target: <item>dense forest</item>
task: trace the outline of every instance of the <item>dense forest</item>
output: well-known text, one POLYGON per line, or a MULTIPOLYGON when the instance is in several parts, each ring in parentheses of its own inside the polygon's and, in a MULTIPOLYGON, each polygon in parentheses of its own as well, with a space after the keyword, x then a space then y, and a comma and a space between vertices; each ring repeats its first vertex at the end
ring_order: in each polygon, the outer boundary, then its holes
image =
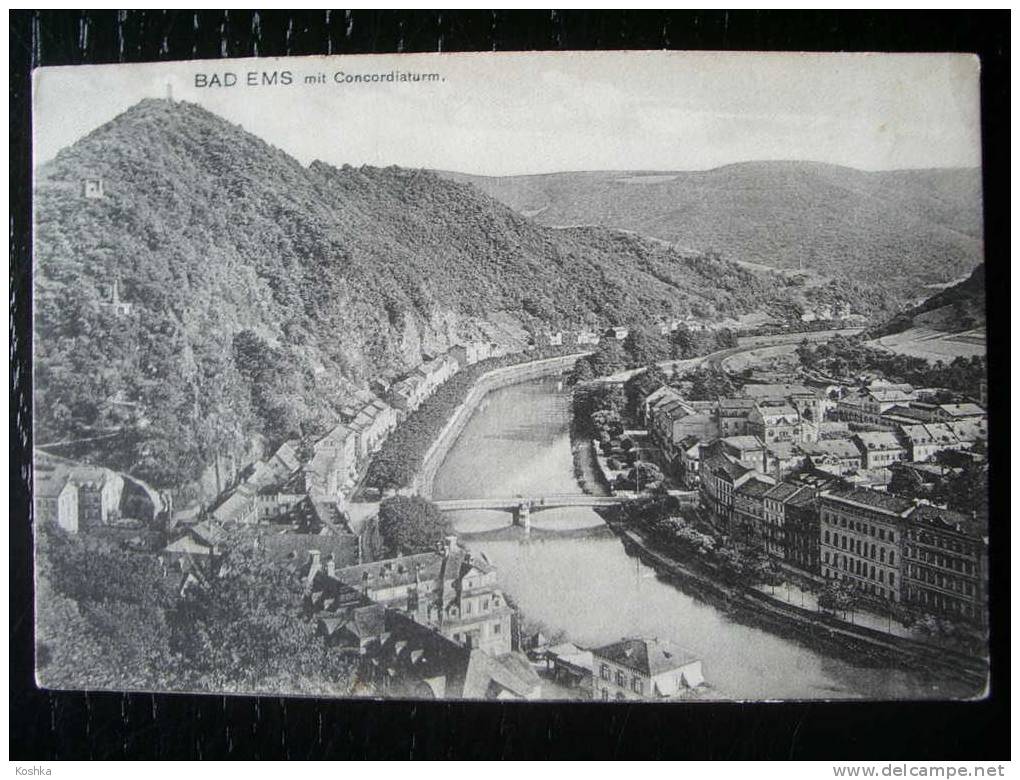
MULTIPOLYGON (((66 149, 38 170, 35 191, 35 437, 40 443, 118 433, 133 442, 121 467, 164 488, 190 481, 219 456, 245 454, 286 437, 313 434, 332 421, 343 396, 378 375, 393 376, 419 363, 423 354, 472 337, 505 341, 548 327, 642 322, 673 315, 720 319, 772 306, 782 309, 817 294, 776 273, 755 271, 714 255, 680 252, 667 245, 605 228, 548 230, 467 185, 446 181, 429 172, 390 168, 335 168, 316 161, 307 167, 256 137, 193 104, 147 99, 66 149), (84 180, 102 180, 103 197, 85 198, 84 180), (110 306, 114 282, 130 312, 110 306)), ((892 314, 895 301, 881 292, 846 286, 846 295, 870 306, 875 316, 892 314)))
POLYGON ((544 225, 596 225, 626 229, 657 238, 694 252, 714 250, 727 259, 748 261, 777 268, 811 270, 830 277, 857 280, 881 279, 885 285, 913 297, 921 285, 949 282, 971 271, 983 255, 981 173, 979 169, 953 169, 866 171, 806 161, 752 161, 701 171, 610 171, 570 172, 523 176, 486 177, 447 173, 452 180, 469 182, 544 225))
POLYGON ((93 537, 65 534, 61 529, 48 525, 40 526, 37 586, 37 677, 45 687, 69 689, 274 693, 303 693, 309 695, 351 695, 356 675, 351 660, 327 648, 302 609, 302 580, 255 547, 250 531, 234 527, 225 549, 229 550, 216 575, 202 577, 208 586, 182 588, 183 575, 165 566, 155 555, 131 554, 93 537))

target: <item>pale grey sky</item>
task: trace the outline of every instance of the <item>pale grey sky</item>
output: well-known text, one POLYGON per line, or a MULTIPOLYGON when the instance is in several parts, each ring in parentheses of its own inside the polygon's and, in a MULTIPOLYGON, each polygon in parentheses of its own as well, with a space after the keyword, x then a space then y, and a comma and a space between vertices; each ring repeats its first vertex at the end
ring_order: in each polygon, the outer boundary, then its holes
POLYGON ((36 160, 40 163, 145 97, 163 97, 170 82, 175 98, 194 102, 262 137, 307 164, 316 158, 334 164, 402 165, 495 175, 601 169, 692 170, 751 160, 812 160, 868 169, 980 166, 978 61, 971 55, 679 53, 638 53, 374 55, 337 57, 279 58, 48 68, 36 72, 34 130, 36 160), (333 75, 393 72, 438 72, 443 80, 430 83, 335 84, 333 75), (247 72, 291 71, 291 86, 245 86, 247 72), (237 86, 196 88, 195 75, 228 72, 237 74, 237 86), (305 77, 326 73, 326 84, 305 83, 305 77))

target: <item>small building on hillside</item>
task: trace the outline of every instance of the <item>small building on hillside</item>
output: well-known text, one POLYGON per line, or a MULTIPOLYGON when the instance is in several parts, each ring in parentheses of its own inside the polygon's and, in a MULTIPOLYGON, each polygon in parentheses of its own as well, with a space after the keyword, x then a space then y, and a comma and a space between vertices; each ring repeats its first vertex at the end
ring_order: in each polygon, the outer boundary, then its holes
POLYGON ((702 685, 704 680, 701 660, 671 641, 654 638, 628 638, 592 649, 593 671, 593 693, 595 700, 659 700, 678 697, 702 685))
POLYGON ((91 175, 84 178, 82 182, 82 195, 87 199, 101 199, 105 197, 105 191, 103 179, 95 175, 91 175))
POLYGON ((79 522, 86 527, 104 525, 115 521, 119 516, 119 509, 124 487, 124 479, 117 473, 105 468, 85 466, 71 468, 70 478, 78 488, 78 510, 79 522))
POLYGON ((66 470, 41 466, 37 464, 33 474, 33 494, 36 523, 53 523, 70 533, 77 533, 79 526, 78 491, 66 470))

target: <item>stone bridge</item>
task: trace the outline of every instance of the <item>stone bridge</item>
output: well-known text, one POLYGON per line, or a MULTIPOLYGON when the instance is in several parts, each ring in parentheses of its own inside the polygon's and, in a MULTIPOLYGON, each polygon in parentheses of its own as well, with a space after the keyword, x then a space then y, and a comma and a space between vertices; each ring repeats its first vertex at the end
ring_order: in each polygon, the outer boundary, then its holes
MULTIPOLYGON (((575 507, 606 507, 624 504, 638 496, 632 495, 595 496, 572 494, 550 494, 538 497, 476 498, 440 500, 432 501, 443 512, 480 510, 505 512, 512 515, 512 524, 521 526, 526 530, 530 530, 530 515, 546 510, 575 507)), ((683 505, 698 506, 698 491, 669 491, 683 505)))
POLYGON ((614 506, 633 499, 629 496, 594 496, 570 494, 554 494, 538 497, 478 498, 441 500, 432 502, 442 511, 464 511, 476 510, 499 511, 510 513, 513 517, 513 524, 530 529, 530 515, 541 511, 560 508, 614 506))

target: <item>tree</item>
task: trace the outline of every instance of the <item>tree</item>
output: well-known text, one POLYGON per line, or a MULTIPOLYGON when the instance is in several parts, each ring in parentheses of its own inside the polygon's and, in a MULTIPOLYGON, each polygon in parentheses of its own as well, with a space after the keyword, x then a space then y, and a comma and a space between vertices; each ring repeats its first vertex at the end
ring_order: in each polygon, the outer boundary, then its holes
POLYGON ((708 369, 697 369, 689 378, 691 382, 690 399, 701 401, 712 401, 734 395, 735 390, 733 384, 725 373, 708 369))
POLYGON ((656 464, 645 461, 636 461, 633 468, 627 473, 625 486, 630 489, 641 491, 654 490, 661 486, 664 476, 661 470, 656 464))
POLYGON ((572 370, 568 376, 568 385, 575 385, 583 384, 594 379, 596 375, 592 367, 591 361, 586 356, 576 361, 572 370))
POLYGON ((657 332, 652 331, 645 328, 632 328, 624 340, 623 345, 628 358, 627 367, 631 368, 650 364, 669 358, 669 346, 667 340, 657 332))
POLYGON ((380 503, 378 528, 383 541, 388 550, 395 555, 409 554, 427 551, 434 548, 450 531, 449 523, 446 517, 435 504, 419 496, 395 496, 380 503))
POLYGON ((600 439, 604 436, 614 437, 622 434, 624 429, 620 415, 617 411, 610 409, 601 409, 591 414, 591 424, 596 434, 600 439))
POLYGON ((638 409, 645 398, 653 392, 668 383, 668 378, 664 370, 654 362, 643 371, 633 376, 624 383, 624 392, 627 403, 627 407, 631 414, 636 414, 638 409))
POLYGON ((627 364, 627 355, 621 343, 615 339, 609 337, 602 339, 597 349, 590 357, 591 365, 596 376, 604 376, 613 374, 623 370, 627 364))

